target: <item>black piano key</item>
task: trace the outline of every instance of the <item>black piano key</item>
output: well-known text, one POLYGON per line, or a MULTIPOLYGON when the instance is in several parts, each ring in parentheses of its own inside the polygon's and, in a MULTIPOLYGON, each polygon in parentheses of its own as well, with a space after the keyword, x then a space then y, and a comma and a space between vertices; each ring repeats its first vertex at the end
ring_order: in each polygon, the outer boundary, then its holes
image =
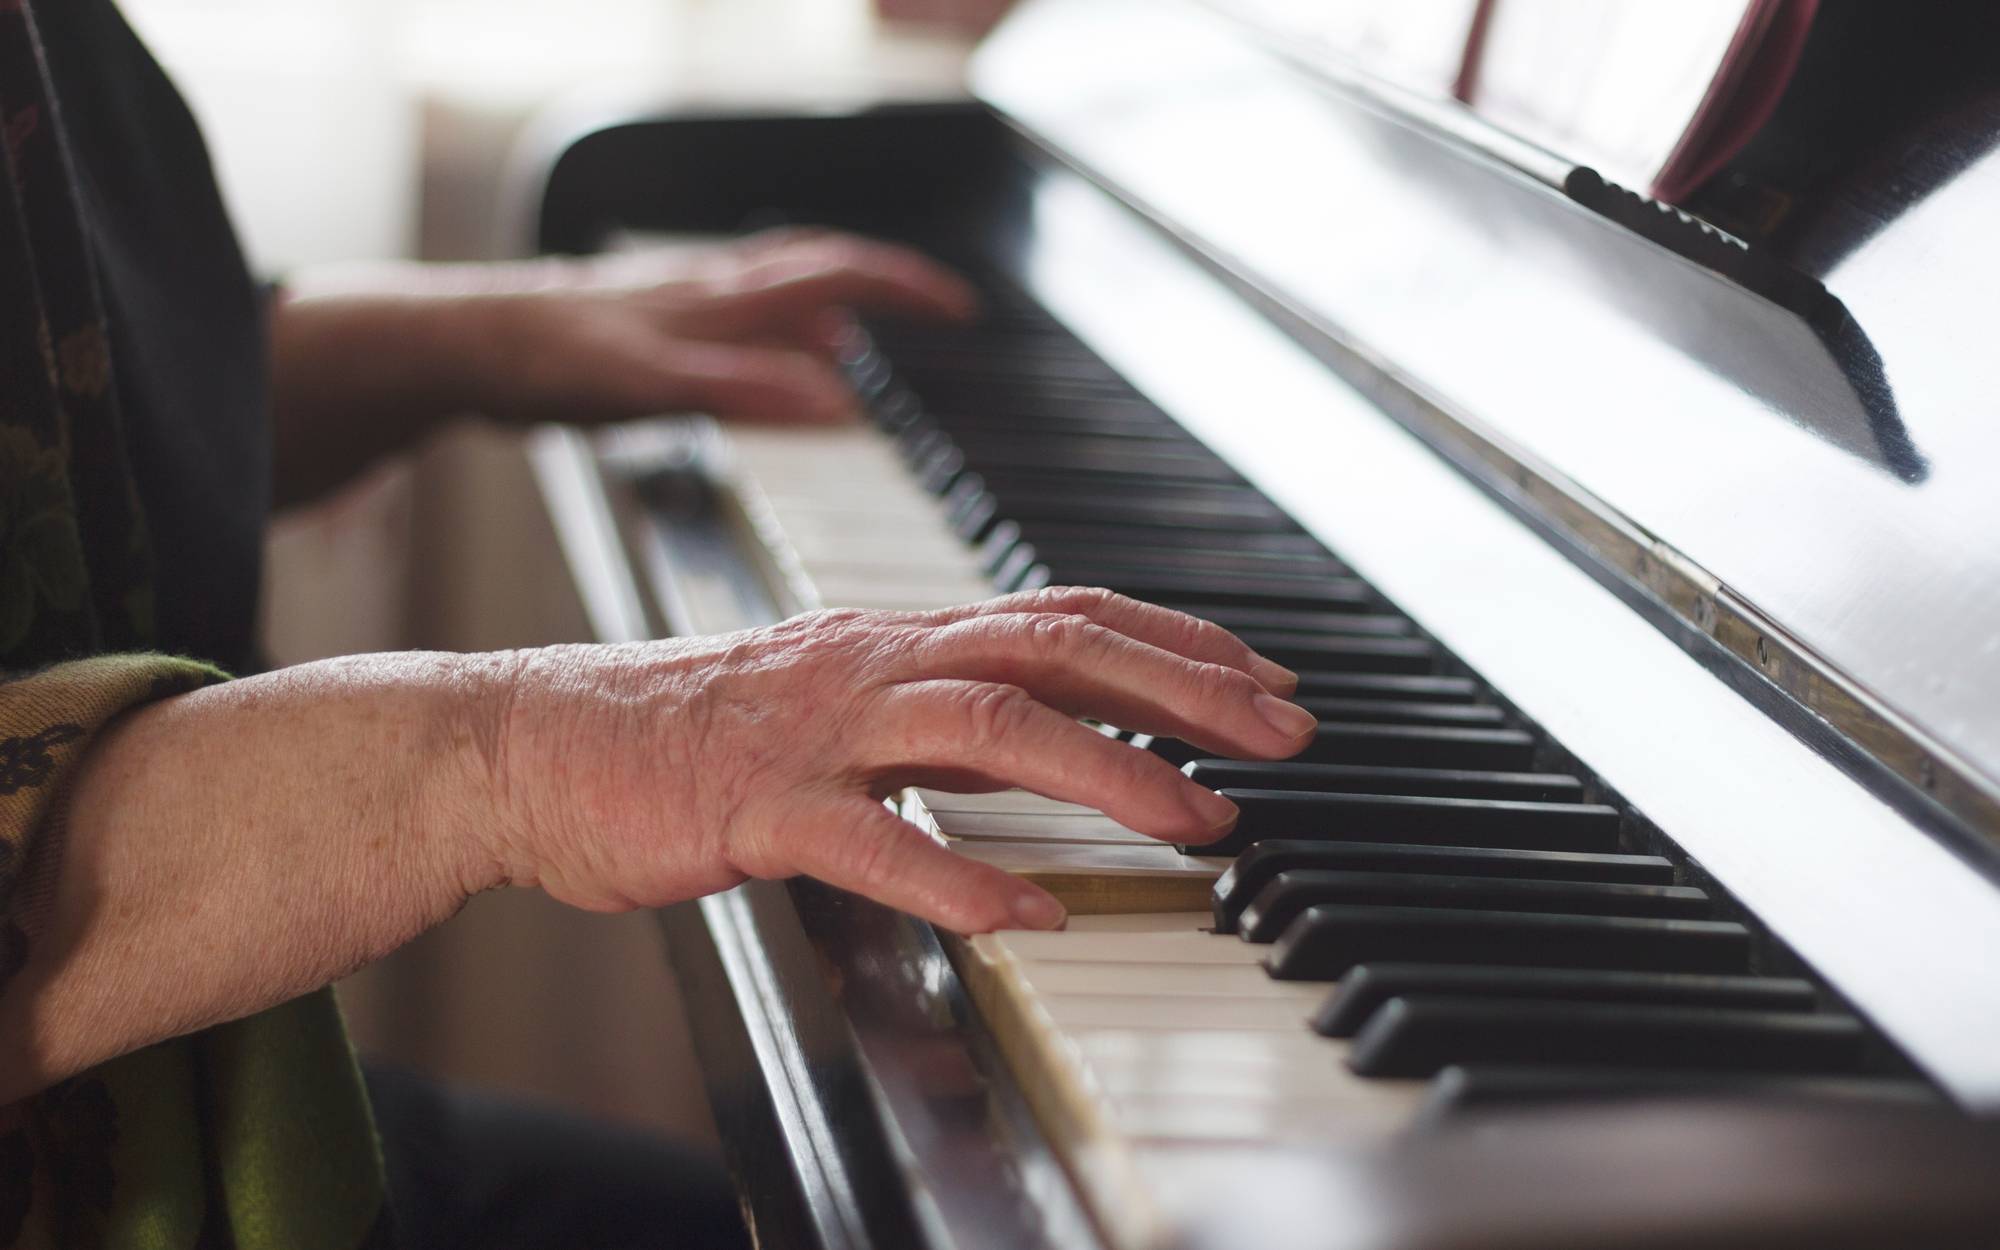
MULTIPOLYGON (((1485 771, 1527 771, 1533 768, 1534 741, 1526 732, 1514 729, 1484 729, 1322 722, 1311 741, 1295 758, 1298 762, 1485 771)), ((1147 748, 1179 768, 1210 754, 1179 739, 1155 738, 1147 748)))
POLYGON ((1177 545, 1156 546, 1133 542, 1118 546, 1099 543, 1059 542, 1040 543, 1014 554, 1059 567, 1071 564, 1112 564, 1187 572, 1218 573, 1269 573, 1293 576, 1330 577, 1352 576, 1346 566, 1330 555, 1250 550, 1214 550, 1192 549, 1177 545))
POLYGON ((966 412, 975 417, 1000 412, 1017 413, 1025 430, 1065 421, 1059 410, 1039 405, 1057 405, 1066 400, 1079 403, 1143 403, 1128 384, 1115 375, 1063 360, 1022 361, 1020 371, 1012 376, 1002 369, 905 367, 902 361, 891 361, 895 380, 915 392, 931 408, 966 412))
POLYGON ((958 487, 963 485, 965 479, 961 479, 952 492, 954 499, 947 518, 951 532, 966 542, 983 544, 989 532, 1001 520, 998 501, 991 496, 982 493, 968 497, 958 496, 958 487))
POLYGON ((1352 968, 1313 1017, 1313 1029, 1327 1037, 1352 1037, 1387 1000, 1412 996, 1636 1003, 1677 1006, 1701 1006, 1763 1011, 1813 1011, 1819 1003, 1813 984, 1799 978, 1568 969, 1372 963, 1352 968))
MULTIPOLYGON (((1156 602, 1164 600, 1214 606, 1279 606, 1313 611, 1366 606, 1376 598, 1365 584, 1349 577, 1299 577, 1242 569, 1229 573, 1159 569, 1113 564, 1048 561, 1049 580, 1059 584, 1104 586, 1133 598, 1156 602)), ((1428 661, 1429 647, 1422 648, 1428 661)))
POLYGON ((1218 474, 1217 480, 1241 481, 1230 467, 1192 438, 1141 440, 1103 438, 1060 431, 1037 431, 1025 438, 1018 429, 1001 438, 972 431, 954 437, 969 461, 982 465, 1030 469, 1048 463, 1067 464, 1071 463, 1155 467, 1166 473, 1218 474))
POLYGON ((981 542, 1001 519, 1012 519, 1025 527, 1041 522, 1123 525, 1173 533, 1187 531, 1265 533, 1293 533, 1295 524, 1276 511, 1235 502, 1192 500, 1181 501, 1077 496, 1018 492, 1003 499, 986 491, 955 499, 948 515, 953 531, 969 542, 981 542))
POLYGON ((1086 354, 1054 346, 1061 340, 1049 340, 1043 345, 998 341, 986 336, 976 344, 953 345, 904 343, 893 358, 895 370, 920 387, 925 380, 983 382, 998 377, 1010 383, 1050 383, 1060 385, 1088 382, 1122 387, 1125 381, 1104 362, 1086 354))
POLYGON ((1528 771, 1533 767, 1534 741, 1528 733, 1515 729, 1471 729, 1322 722, 1308 746, 1296 757, 1299 761, 1493 771, 1528 771))
POLYGON ((1438 1073, 1413 1123, 1420 1128, 1438 1127, 1466 1114, 1482 1111, 1582 1103, 1669 1098, 1796 1101, 1803 1100, 1939 1108, 1946 1102, 1938 1092, 1920 1081, 1881 1077, 1797 1077, 1681 1069, 1658 1069, 1591 1066, 1536 1066, 1481 1063, 1449 1066, 1438 1073))
POLYGON ((1692 887, 1366 871, 1291 870, 1280 874, 1258 893, 1238 916, 1238 934, 1246 941, 1271 944, 1307 908, 1323 904, 1346 905, 1460 908, 1485 910, 1699 919, 1709 913, 1710 899, 1704 891, 1692 887))
MULTIPOLYGON (((1129 442, 1137 448, 1157 444, 1179 446, 1187 435, 1151 406, 1113 399, 1098 398, 1090 401, 1071 400, 1064 406, 1071 414, 1057 422, 1040 426, 1044 431, 1065 436, 1129 442)), ((959 406, 923 406, 926 419, 955 438, 1003 439, 1021 436, 1025 423, 1036 420, 1034 414, 1006 410, 997 405, 972 409, 959 406)))
POLYGON ((989 571, 995 585, 1006 591, 1026 587, 1037 587, 1049 584, 1051 580, 1047 575, 1047 567, 1042 561, 1036 548, 1032 544, 1021 543, 1012 546, 989 571))
POLYGON ((1506 722, 1505 712, 1489 704, 1429 702, 1307 695, 1295 697, 1295 702, 1321 719, 1352 722, 1502 727, 1506 722))
MULTIPOLYGON (((1284 607, 1213 604, 1167 596, 1151 600, 1159 605, 1207 620, 1233 632, 1269 631, 1323 633, 1341 635, 1407 636, 1414 633, 1414 625, 1406 617, 1378 609, 1360 610, 1353 608, 1333 611, 1284 607)), ((1471 683, 1465 679, 1438 679, 1464 685, 1471 698, 1471 683)), ((1429 675, 1385 674, 1381 676, 1425 676, 1429 675)))
POLYGON ((1587 795, 1582 780, 1566 774, 1439 770, 1297 763, 1290 761, 1240 761, 1203 758, 1190 763, 1182 770, 1193 780, 1212 789, 1293 790, 1313 792, 1496 799, 1552 803, 1579 803, 1587 795))
POLYGON ((1327 696, 1331 698, 1386 698, 1400 702, 1437 702, 1441 704, 1467 704, 1480 699, 1480 685, 1471 678, 1456 678, 1433 672, 1336 672, 1322 668, 1298 668, 1298 695, 1303 696, 1327 696))
MULTIPOLYGON (((1241 640, 1266 657, 1295 670, 1302 669, 1413 674, 1428 674, 1437 664, 1436 648, 1424 639, 1393 637, 1364 637, 1240 629, 1236 631, 1241 640)), ((1358 583, 1353 583, 1357 597, 1351 602, 1364 603, 1369 592, 1358 583)))
POLYGON ((1051 505, 1099 501, 1210 509, 1221 512, 1260 517, 1283 516, 1282 510, 1251 486, 1238 484, 1154 483, 1063 472, 1057 469, 1046 469, 1029 474, 1012 471, 981 471, 962 487, 967 494, 981 489, 1008 504, 1015 501, 1044 501, 1051 505))
MULTIPOLYGON (((1169 572, 1175 576, 1190 574, 1238 574, 1247 570, 1323 580, 1346 575, 1344 568, 1331 560, 1322 564, 1301 556, 1239 556, 1139 546, 1120 552, 1070 546, 1040 547, 1020 541, 991 568, 997 586, 1047 586, 1051 584, 1092 584, 1089 571, 1116 566, 1147 572, 1169 572), (1073 559, 1067 552, 1085 552, 1073 559)), ((1360 612, 1325 612, 1333 623, 1349 631, 1376 634, 1408 634, 1412 628, 1405 618, 1360 612)), ((1154 596, 1154 602, 1166 602, 1167 596, 1154 596)))
POLYGON ((1281 511, 1251 491, 1225 487, 1115 487, 1109 483, 1075 484, 1050 483, 1006 489, 996 488, 988 477, 967 474, 946 497, 950 502, 962 491, 971 496, 975 476, 985 484, 979 489, 994 499, 1003 516, 1064 522, 1125 524, 1157 529, 1196 529, 1212 531, 1291 532, 1296 527, 1281 511))
POLYGON ((925 415, 907 415, 897 418, 893 430, 895 446, 905 464, 913 469, 941 453, 953 451, 955 447, 951 436, 938 428, 925 415))
POLYGON ((969 465, 969 474, 976 474, 981 485, 1004 501, 1016 493, 1171 502, 1190 501, 1219 504, 1236 504, 1262 512, 1278 511, 1262 495, 1239 480, 1178 479, 1155 474, 1131 474, 1087 466, 1046 463, 1031 474, 979 464, 969 465))
POLYGON ((1801 1074, 1848 1074, 1866 1071, 1869 1056, 1868 1033, 1859 1020, 1844 1014, 1751 1011, 1719 1008, 1430 997, 1398 997, 1384 1004, 1352 1042, 1347 1063, 1360 1075, 1379 1077, 1428 1077, 1453 1064, 1488 1062, 1600 1065, 1801 1074))
POLYGON ((1265 556, 1326 554, 1318 541, 1301 532, 1269 533, 1210 533, 1195 529, 1167 531, 1142 526, 1036 520, 1023 521, 1010 518, 997 523, 981 542, 980 556, 988 572, 996 569, 1014 547, 1024 542, 1034 545, 1072 543, 1128 548, 1143 547, 1174 549, 1228 556, 1234 553, 1254 553, 1265 556))
POLYGON ((1743 972, 1749 958, 1749 932, 1734 922, 1394 907, 1322 905, 1308 909, 1278 938, 1264 964, 1273 977, 1289 980, 1338 980, 1358 964, 1372 962, 1454 963, 1693 972, 1743 972))
POLYGON ((1012 372, 995 363, 983 368, 977 360, 956 361, 951 367, 929 368, 890 357, 891 366, 899 380, 933 406, 950 408, 967 407, 973 411, 1009 410, 1038 419, 1059 419, 1062 400, 1115 400, 1142 405, 1143 399, 1116 373, 1100 366, 1094 369, 1069 360, 1050 361, 1046 368, 1036 368, 1034 362, 1024 361, 1012 372))
POLYGON ((1443 675, 1369 674, 1306 669, 1299 671, 1298 694, 1392 699, 1402 701, 1466 702, 1476 700, 1479 695, 1478 684, 1471 678, 1443 675))
POLYGON ((932 495, 946 495, 966 470, 963 455, 956 448, 946 443, 911 454, 911 470, 922 487, 932 495))
POLYGON ((1213 908, 1217 932, 1234 932, 1240 911, 1272 880, 1282 872, 1300 870, 1415 872, 1473 876, 1619 882, 1666 885, 1674 883, 1673 864, 1659 856, 1539 851, 1510 848, 1484 848, 1360 842, 1316 842, 1276 839, 1253 844, 1222 873, 1213 890, 1213 908))
POLYGON ((1241 812, 1235 828, 1220 842, 1196 849, 1196 853, 1234 856, 1256 841, 1270 839, 1416 842, 1437 845, 1608 853, 1617 851, 1621 817, 1615 808, 1599 804, 1527 802, 1508 800, 1230 788, 1221 791, 1241 812))
POLYGON ((983 439, 956 438, 956 449, 962 462, 985 475, 1028 469, 1051 469, 1058 481, 1068 478, 1188 485, 1241 485, 1242 479, 1222 461, 1179 453, 1173 445, 1145 441, 1120 450, 1108 450, 1116 440, 1036 435, 1005 444, 983 439))

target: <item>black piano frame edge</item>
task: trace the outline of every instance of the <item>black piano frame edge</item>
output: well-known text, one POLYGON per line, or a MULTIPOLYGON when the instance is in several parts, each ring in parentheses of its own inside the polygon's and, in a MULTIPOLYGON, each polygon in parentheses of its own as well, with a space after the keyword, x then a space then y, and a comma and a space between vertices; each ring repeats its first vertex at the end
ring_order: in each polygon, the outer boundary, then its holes
POLYGON ((804 878, 786 882, 752 882, 721 895, 664 909, 658 914, 684 1003, 725 1157, 759 1244, 825 1250, 954 1246, 953 1229, 979 1229, 981 1244, 1021 1250, 1092 1250, 1106 1244, 1076 1195, 1066 1167, 1050 1148, 1019 1085, 980 1023, 957 972, 930 925, 804 878))

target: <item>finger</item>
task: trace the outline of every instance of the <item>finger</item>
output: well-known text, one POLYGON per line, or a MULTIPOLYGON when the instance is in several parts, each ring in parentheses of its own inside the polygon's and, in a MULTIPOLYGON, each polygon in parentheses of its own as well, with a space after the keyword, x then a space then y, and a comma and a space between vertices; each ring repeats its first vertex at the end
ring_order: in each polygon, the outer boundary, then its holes
POLYGON ((840 235, 830 239, 777 251, 742 274, 724 298, 733 313, 751 323, 766 326, 790 323, 828 306, 842 306, 868 312, 957 320, 972 317, 979 303, 972 285, 943 266, 911 250, 840 235))
POLYGON ((1082 616, 1037 613, 976 616, 923 633, 905 661, 908 670, 923 678, 951 678, 1019 685, 1045 703, 1072 715, 1096 717, 1127 729, 1182 738, 1206 750, 1241 756, 1282 758, 1304 748, 1317 722, 1308 712, 1273 695, 1242 670, 1189 659, 1099 625, 1082 616))
POLYGON ((1202 843, 1221 837, 1236 823, 1236 806, 1153 754, 1096 732, 1041 702, 1020 687, 972 681, 936 680, 902 685, 884 693, 863 746, 864 762, 893 782, 911 785, 944 773, 966 777, 975 783, 958 789, 984 790, 1014 785, 1051 798, 1096 808, 1126 827, 1165 840, 1202 843))
POLYGON ((1010 613, 1047 613, 1074 614, 1153 646, 1201 662, 1219 664, 1246 672, 1273 694, 1288 695, 1297 689, 1298 677, 1292 671, 1261 656, 1227 630, 1211 622, 1123 596, 1102 588, 1063 586, 1020 592, 973 604, 948 608, 934 614, 938 620, 951 620, 1010 613))
POLYGON ((697 410, 738 421, 789 424, 838 424, 858 418, 859 401, 843 377, 826 360, 806 352, 752 345, 682 341, 660 348, 648 362, 655 392, 648 402, 657 408, 697 410))
POLYGON ((1062 905, 1043 889, 992 866, 952 852, 880 804, 858 796, 844 798, 791 841, 785 852, 795 870, 961 933, 982 933, 1004 928, 1059 929, 1066 917, 1062 905))

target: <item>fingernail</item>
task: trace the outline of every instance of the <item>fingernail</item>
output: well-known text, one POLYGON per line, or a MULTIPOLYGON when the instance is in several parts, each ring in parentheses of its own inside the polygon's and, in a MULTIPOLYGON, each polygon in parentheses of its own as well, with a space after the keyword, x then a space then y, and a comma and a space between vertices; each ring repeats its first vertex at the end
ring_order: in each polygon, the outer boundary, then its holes
POLYGON ((1205 831, 1219 834, 1234 826, 1240 811, 1235 804, 1218 793, 1205 787, 1190 783, 1185 789, 1186 804, 1201 822, 1205 831))
POLYGON ((1065 924, 1067 916, 1066 909, 1051 895, 1038 891, 1021 893, 1013 902, 1011 911, 1019 927, 1034 930, 1049 930, 1061 928, 1065 924))
POLYGON ((1289 695, 1297 689, 1300 679, 1295 672, 1270 660, 1258 656, 1250 667, 1250 675, 1268 690, 1276 694, 1289 695))
POLYGON ((1261 717, 1275 730, 1288 739, 1300 738, 1313 731, 1318 723, 1313 715, 1300 707, 1270 694, 1260 693, 1253 698, 1253 705, 1261 717))

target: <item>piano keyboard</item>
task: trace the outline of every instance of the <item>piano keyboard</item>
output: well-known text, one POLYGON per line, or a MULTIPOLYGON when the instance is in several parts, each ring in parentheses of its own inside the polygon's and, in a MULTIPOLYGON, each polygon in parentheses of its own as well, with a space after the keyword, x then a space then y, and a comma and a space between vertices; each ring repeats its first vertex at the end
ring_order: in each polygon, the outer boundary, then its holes
POLYGON ((1000 292, 979 328, 875 327, 846 360, 879 428, 731 434, 747 506, 803 607, 930 608, 1048 584, 1097 584, 1216 621, 1301 675, 1300 701, 1322 719, 1313 743, 1298 759, 1275 763, 1213 760, 1181 742, 1131 738, 1233 799, 1243 816, 1229 840, 1196 854, 1143 837, 1091 809, 1024 794, 909 793, 905 814, 961 852, 1035 878, 1071 908, 1067 931, 990 933, 954 948, 963 975, 1102 1224, 1118 1245, 1150 1245, 1200 1149, 1225 1143, 1365 1144, 1483 1107, 1674 1094, 1934 1101, 1936 1096, 1880 1038, 1798 968, 1648 827, 1362 579, 1023 298, 1000 292))

